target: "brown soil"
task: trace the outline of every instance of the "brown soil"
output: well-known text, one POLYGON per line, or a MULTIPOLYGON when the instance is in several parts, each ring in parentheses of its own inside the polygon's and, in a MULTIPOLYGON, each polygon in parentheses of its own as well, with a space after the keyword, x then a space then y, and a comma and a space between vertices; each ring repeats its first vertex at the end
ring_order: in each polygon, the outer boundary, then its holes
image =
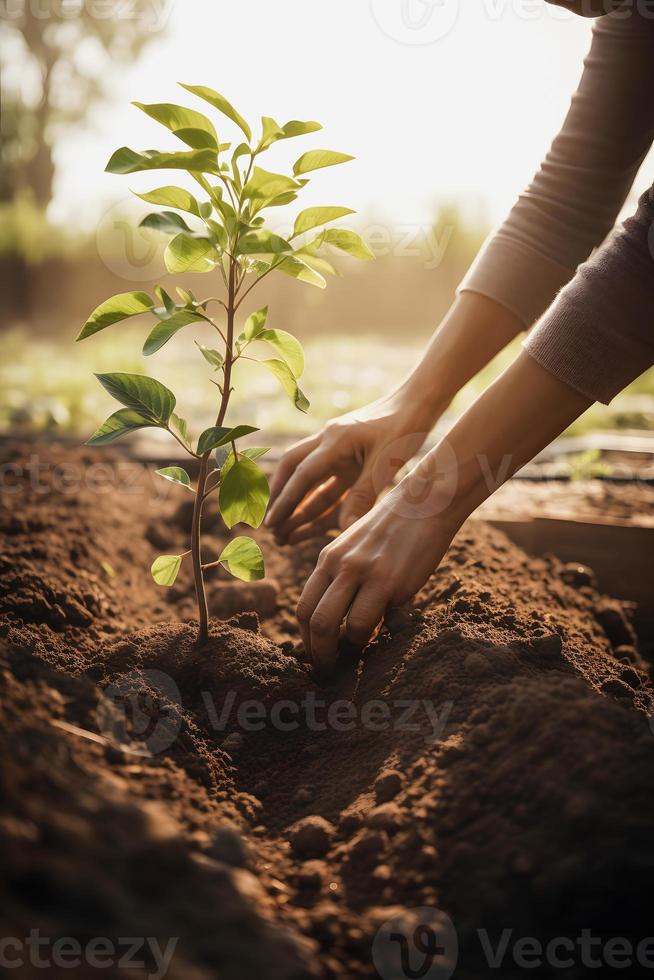
MULTIPOLYGON (((654 861, 653 733, 648 722, 652 690, 629 618, 629 608, 597 594, 590 572, 549 559, 532 559, 479 521, 465 527, 410 611, 396 613, 364 654, 344 648, 337 672, 326 686, 313 677, 300 646, 291 610, 322 543, 279 552, 261 532, 269 578, 252 586, 237 585, 215 573, 208 586, 213 628, 207 649, 194 649, 193 601, 186 571, 168 592, 154 586, 147 573, 154 554, 186 549, 187 497, 174 486, 155 507, 149 502, 154 479, 141 472, 126 486, 120 455, 38 446, 39 482, 27 478, 28 455, 18 448, 5 450, 1 512, 0 730, 0 910, 5 935, 91 938, 136 936, 178 939, 167 977, 191 980, 203 978, 402 977, 374 938, 388 934, 388 920, 415 925, 415 908, 439 909, 450 917, 459 940, 458 979, 488 976, 477 929, 487 930, 495 946, 503 928, 514 929, 514 938, 594 935, 640 939, 651 934, 649 881, 654 861), (120 478, 101 494, 94 479, 99 461, 120 478)), ((108 968, 101 976, 145 976, 144 970, 108 968)), ((96 975, 87 964, 47 975, 96 975)), ((525 975, 508 957, 497 976, 525 975)), ((208 533, 205 546, 211 555, 221 542, 208 533)), ((556 976, 585 976, 579 964, 556 976)), ((13 976, 42 976, 28 965, 13 976)))

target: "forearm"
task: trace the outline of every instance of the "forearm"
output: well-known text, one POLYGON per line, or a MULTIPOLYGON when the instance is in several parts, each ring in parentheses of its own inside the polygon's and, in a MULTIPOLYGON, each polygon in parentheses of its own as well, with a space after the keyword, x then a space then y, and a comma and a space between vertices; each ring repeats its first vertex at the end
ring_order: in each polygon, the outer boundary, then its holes
POLYGON ((434 508, 458 526, 505 481, 543 449, 589 407, 591 401, 555 377, 523 351, 503 374, 479 396, 472 406, 457 422, 446 438, 433 449, 405 479, 418 484, 425 481, 434 487, 432 501, 434 508))
POLYGON ((458 297, 435 332, 420 362, 399 388, 396 395, 403 403, 424 415, 427 426, 432 425, 462 387, 495 357, 523 328, 521 321, 511 312, 488 297, 468 292, 458 297))
POLYGON ((593 41, 580 84, 574 96, 567 117, 535 177, 522 194, 504 223, 487 242, 459 288, 488 295, 519 315, 527 330, 535 323, 574 274, 576 269, 605 238, 615 221, 639 167, 654 138, 654 104, 650 96, 654 86, 654 19, 639 14, 637 7, 626 13, 601 19, 594 30, 593 41))

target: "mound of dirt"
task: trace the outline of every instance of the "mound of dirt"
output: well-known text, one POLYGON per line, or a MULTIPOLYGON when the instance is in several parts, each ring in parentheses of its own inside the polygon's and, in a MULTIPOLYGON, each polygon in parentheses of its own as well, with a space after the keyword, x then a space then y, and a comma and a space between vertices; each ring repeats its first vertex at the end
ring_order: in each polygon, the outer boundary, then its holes
MULTIPOLYGON (((99 455, 37 446, 41 487, 24 478, 29 460, 21 450, 9 451, 14 482, 2 491, 0 667, 3 676, 0 787, 0 900, 8 936, 75 937, 83 946, 96 937, 157 937, 142 953, 153 973, 159 952, 171 949, 168 977, 380 977, 390 980, 410 975, 397 957, 426 921, 440 942, 433 963, 440 975, 476 979, 489 973, 488 944, 495 950, 505 930, 546 944, 553 936, 575 940, 585 931, 638 943, 651 932, 647 884, 654 861, 651 684, 630 623, 630 608, 597 594, 591 575, 575 575, 554 559, 532 559, 482 523, 466 525, 410 610, 395 613, 365 652, 344 647, 335 676, 320 684, 303 654, 291 610, 322 543, 277 552, 265 531, 259 535, 271 575, 258 589, 212 578, 209 589, 212 623, 208 647, 196 650, 192 595, 187 570, 168 593, 153 586, 147 571, 154 555, 186 546, 185 498, 175 489, 152 509, 150 476, 139 472, 128 488, 115 479, 111 494, 99 494, 86 475, 99 455), (61 491, 52 480, 65 463, 82 473, 74 494, 61 491)), ((502 978, 525 975, 510 945, 500 968, 502 978)), ((209 525, 205 545, 210 553, 225 541, 209 525)), ((108 453, 99 459, 115 475, 123 459, 108 453)), ((584 976, 585 962, 575 959, 563 976, 584 976)), ((84 961, 78 975, 93 975, 84 961)))

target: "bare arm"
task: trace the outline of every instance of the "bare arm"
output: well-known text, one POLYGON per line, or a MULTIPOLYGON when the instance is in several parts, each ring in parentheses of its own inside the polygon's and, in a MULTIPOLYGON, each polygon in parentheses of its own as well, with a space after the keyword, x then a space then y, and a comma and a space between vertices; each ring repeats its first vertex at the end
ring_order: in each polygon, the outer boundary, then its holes
POLYGON ((347 634, 353 642, 362 645, 369 639, 388 607, 401 604, 416 594, 440 562, 457 530, 474 509, 504 481, 550 442, 587 408, 591 401, 553 376, 523 351, 510 367, 479 397, 449 433, 378 505, 322 550, 316 569, 306 583, 297 610, 304 642, 318 667, 328 668, 334 661, 341 624, 345 621, 347 634))
POLYGON ((434 424, 460 388, 483 367, 521 331, 521 323, 514 314, 485 296, 467 293, 458 298, 435 333, 421 361, 407 379, 393 392, 369 406, 333 420, 319 433, 291 447, 282 459, 272 482, 272 505, 266 520, 282 541, 296 542, 336 527, 345 528, 369 509, 397 472, 419 449, 434 424))

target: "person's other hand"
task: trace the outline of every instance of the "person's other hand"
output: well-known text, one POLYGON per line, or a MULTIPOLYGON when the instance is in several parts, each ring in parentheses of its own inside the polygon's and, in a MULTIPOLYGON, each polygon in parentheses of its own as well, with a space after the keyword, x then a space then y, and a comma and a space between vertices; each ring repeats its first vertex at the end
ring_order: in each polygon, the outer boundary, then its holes
POLYGON ((420 405, 416 396, 400 391, 360 409, 332 420, 317 434, 297 443, 285 452, 271 482, 271 503, 266 520, 280 543, 296 543, 337 527, 345 530, 373 506, 380 492, 390 485, 397 472, 420 448, 439 413, 420 405))
POLYGON ((438 565, 466 515, 452 504, 454 487, 447 470, 449 460, 436 471, 426 456, 423 461, 367 513, 321 551, 316 568, 308 580, 298 603, 297 614, 303 641, 316 666, 323 670, 329 669, 335 661, 342 623, 348 639, 358 646, 364 646, 372 636, 388 608, 404 604, 418 592, 438 565))

